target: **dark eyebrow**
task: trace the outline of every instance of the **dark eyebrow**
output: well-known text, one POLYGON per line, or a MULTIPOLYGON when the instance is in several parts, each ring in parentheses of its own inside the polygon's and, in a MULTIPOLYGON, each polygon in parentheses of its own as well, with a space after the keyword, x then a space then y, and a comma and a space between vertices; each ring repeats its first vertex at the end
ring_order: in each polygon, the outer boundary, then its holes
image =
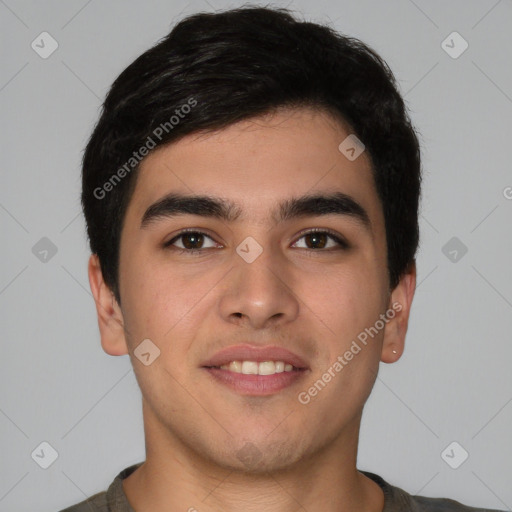
POLYGON ((229 201, 221 198, 209 196, 189 195, 185 195, 172 193, 165 196, 147 208, 142 218, 141 225, 141 229, 146 227, 151 223, 162 218, 170 218, 179 215, 186 214, 190 214, 221 219, 230 222, 237 220, 241 215, 241 209, 229 201))
POLYGON ((371 222, 367 211, 354 199, 350 196, 341 192, 335 192, 337 193, 308 195, 284 201, 278 208, 279 214, 273 216, 277 222, 305 216, 317 216, 333 214, 343 216, 348 216, 359 222, 364 228, 371 232, 372 228, 371 222))
MULTIPOLYGON (((141 229, 158 220, 184 214, 190 214, 221 219, 228 222, 232 222, 240 218, 242 214, 242 209, 234 203, 219 197, 200 195, 187 195, 172 193, 165 196, 147 208, 141 219, 141 229)), ((289 220, 295 218, 309 216, 319 216, 332 214, 352 217, 356 220, 366 229, 371 232, 371 224, 368 213, 357 201, 350 196, 341 192, 326 194, 313 194, 285 200, 271 214, 272 219, 277 222, 289 220)))

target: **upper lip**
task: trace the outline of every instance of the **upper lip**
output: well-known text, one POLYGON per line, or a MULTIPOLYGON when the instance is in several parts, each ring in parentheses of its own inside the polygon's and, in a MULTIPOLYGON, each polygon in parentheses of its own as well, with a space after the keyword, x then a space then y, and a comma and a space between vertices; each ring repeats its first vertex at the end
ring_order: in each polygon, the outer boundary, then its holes
POLYGON ((270 361, 281 361, 286 364, 290 364, 297 368, 308 368, 307 364, 301 357, 285 348, 276 346, 269 346, 257 347, 253 345, 245 344, 240 344, 235 346, 230 346, 219 351, 201 365, 205 367, 219 367, 223 365, 228 364, 232 361, 253 361, 257 362, 270 361))

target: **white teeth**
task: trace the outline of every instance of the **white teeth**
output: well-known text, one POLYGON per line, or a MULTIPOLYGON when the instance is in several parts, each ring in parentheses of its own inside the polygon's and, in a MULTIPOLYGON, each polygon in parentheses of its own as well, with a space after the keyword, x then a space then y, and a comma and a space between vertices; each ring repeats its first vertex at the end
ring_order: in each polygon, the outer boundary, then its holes
POLYGON ((262 362, 250 361, 232 361, 228 364, 225 364, 219 367, 224 370, 229 370, 235 373, 259 375, 272 375, 276 373, 288 372, 293 371, 293 366, 290 364, 286 364, 282 361, 266 361, 262 362))
POLYGON ((267 361, 265 362, 260 362, 259 364, 258 371, 259 375, 271 375, 275 373, 275 363, 272 361, 267 361))
POLYGON ((242 362, 240 361, 232 361, 229 365, 229 370, 230 370, 237 373, 241 373, 242 371, 242 362))
POLYGON ((285 368, 284 362, 280 361, 276 361, 278 362, 275 362, 275 371, 276 373, 280 373, 284 371, 284 366, 285 368))
POLYGON ((241 373, 244 374, 258 374, 258 363, 253 361, 244 361, 242 362, 242 366, 241 373))

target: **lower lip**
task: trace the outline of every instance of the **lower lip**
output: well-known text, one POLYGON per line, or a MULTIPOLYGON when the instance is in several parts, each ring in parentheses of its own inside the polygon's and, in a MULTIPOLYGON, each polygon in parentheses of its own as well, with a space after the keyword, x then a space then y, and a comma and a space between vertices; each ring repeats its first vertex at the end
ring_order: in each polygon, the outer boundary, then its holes
POLYGON ((273 394, 282 390, 294 384, 303 379, 308 370, 304 369, 266 375, 244 374, 218 368, 208 367, 203 367, 215 380, 228 387, 240 394, 258 396, 265 396, 273 394))

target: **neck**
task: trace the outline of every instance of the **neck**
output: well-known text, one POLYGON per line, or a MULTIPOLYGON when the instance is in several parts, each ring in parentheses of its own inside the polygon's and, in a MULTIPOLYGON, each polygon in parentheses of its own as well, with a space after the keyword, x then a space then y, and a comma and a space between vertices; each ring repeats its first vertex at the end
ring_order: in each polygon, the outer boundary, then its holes
POLYGON ((146 438, 146 462, 123 481, 123 487, 129 502, 137 512, 179 510, 191 512, 233 512, 243 510, 249 512, 296 512, 299 508, 311 512, 343 512, 363 510, 370 512, 382 512, 384 504, 384 495, 379 486, 356 469, 358 437, 361 414, 338 436, 321 448, 286 467, 258 473, 223 466, 199 453, 171 433, 154 419, 145 407, 144 421, 146 438))

